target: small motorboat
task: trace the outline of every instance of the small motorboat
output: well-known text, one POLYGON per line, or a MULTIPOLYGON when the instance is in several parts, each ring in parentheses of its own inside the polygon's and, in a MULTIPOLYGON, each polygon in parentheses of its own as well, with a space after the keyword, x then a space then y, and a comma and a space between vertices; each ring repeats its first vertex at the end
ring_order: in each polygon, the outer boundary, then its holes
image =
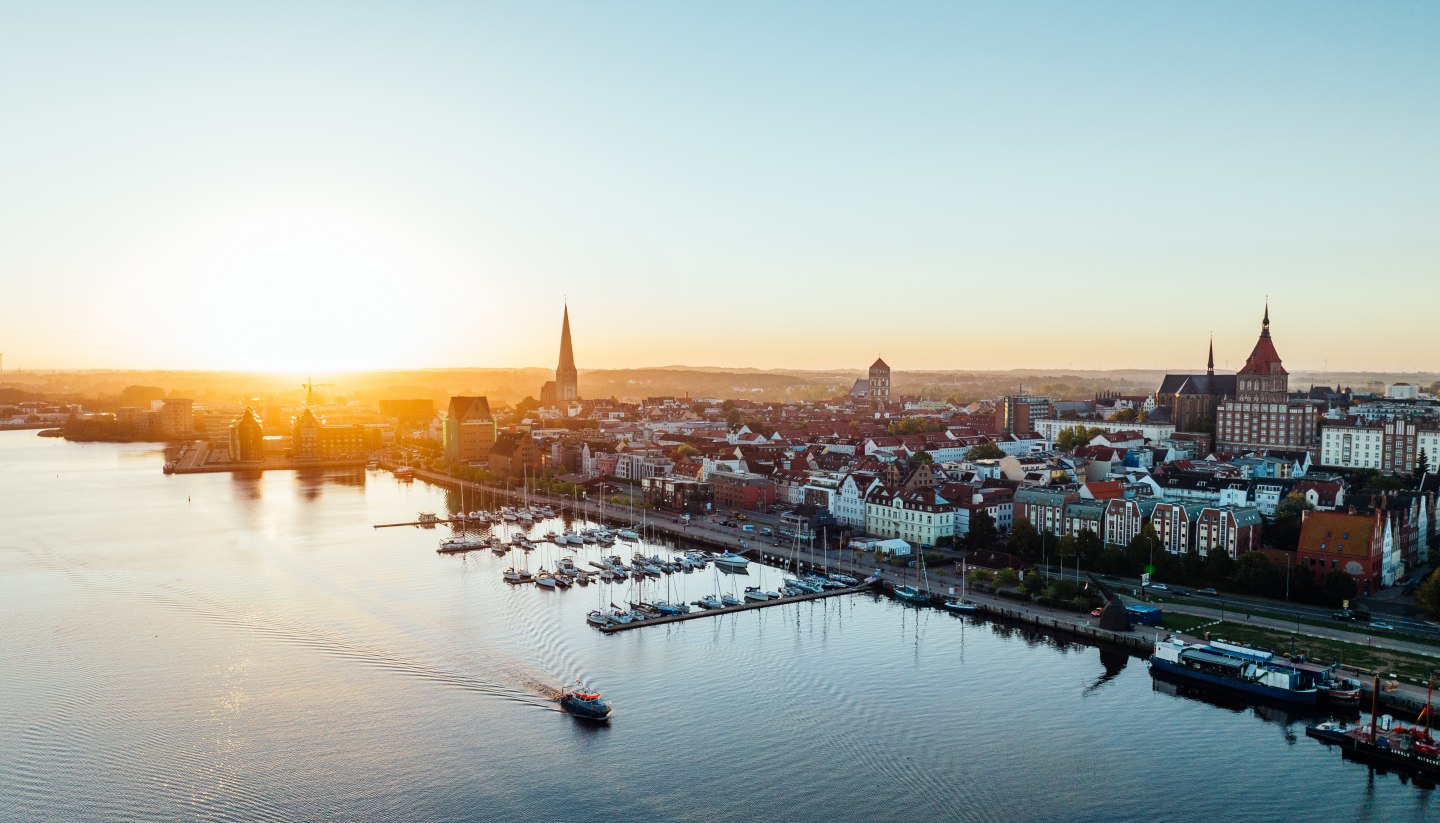
POLYGON ((563 709, 578 718, 597 721, 605 721, 609 719, 611 712, 611 706, 603 700, 599 693, 585 690, 578 685, 563 692, 559 702, 563 709))
POLYGON ((732 594, 726 593, 721 595, 721 601, 724 606, 736 606, 741 605, 743 601, 738 597, 732 594))
POLYGON ((767 601, 771 599, 768 593, 755 586, 746 587, 744 594, 744 599, 753 602, 760 602, 767 601))
POLYGON ((951 597, 945 599, 941 606, 946 610, 954 613, 965 614, 977 614, 980 610, 978 605, 972 602, 958 598, 951 597))
POLYGON ((592 610, 587 615, 587 623, 598 626, 605 626, 609 624, 609 618, 601 610, 592 610))
POLYGON ((726 552, 717 556, 713 560, 714 564, 721 567, 735 569, 742 569, 747 567, 750 561, 743 556, 732 552, 726 552))

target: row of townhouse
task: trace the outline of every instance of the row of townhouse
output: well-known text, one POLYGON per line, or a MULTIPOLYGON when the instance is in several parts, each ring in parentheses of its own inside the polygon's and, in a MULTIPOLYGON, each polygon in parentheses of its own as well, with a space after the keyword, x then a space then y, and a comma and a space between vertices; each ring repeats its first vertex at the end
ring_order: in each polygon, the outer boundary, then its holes
POLYGON ((1262 520, 1260 511, 1255 506, 1168 502, 1151 497, 1116 498, 1105 500, 1083 499, 1079 489, 1022 488, 1015 493, 1015 518, 1026 518, 1038 531, 1055 536, 1077 536, 1083 531, 1092 531, 1108 546, 1124 546, 1137 536, 1147 524, 1153 526, 1165 550, 1182 555, 1193 548, 1205 557, 1212 551, 1222 551, 1234 557, 1259 547, 1262 520))

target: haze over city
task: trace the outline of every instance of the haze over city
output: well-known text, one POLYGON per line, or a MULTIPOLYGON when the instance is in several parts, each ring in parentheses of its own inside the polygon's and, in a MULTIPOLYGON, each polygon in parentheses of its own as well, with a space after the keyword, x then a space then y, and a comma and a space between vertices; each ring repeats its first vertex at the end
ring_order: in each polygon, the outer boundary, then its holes
POLYGON ((1301 369, 1430 369, 1440 335, 1423 310, 1434 302, 1440 246, 1440 110, 1436 4, 902 4, 676 5, 615 3, 193 6, 50 3, 8 8, 0 39, 0 96, 8 115, 0 135, 1 345, 7 368, 337 369, 552 365, 559 307, 568 296, 581 369, 675 364, 799 368, 862 367, 881 351, 896 369, 1197 368, 1213 330, 1219 368, 1237 369, 1254 339, 1267 293, 1286 361, 1301 369))

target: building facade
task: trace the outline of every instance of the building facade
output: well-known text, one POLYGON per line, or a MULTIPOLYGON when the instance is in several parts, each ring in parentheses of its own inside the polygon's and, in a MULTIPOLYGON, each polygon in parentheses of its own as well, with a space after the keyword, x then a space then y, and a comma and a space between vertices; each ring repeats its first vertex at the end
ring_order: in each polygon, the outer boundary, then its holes
POLYGON ((486 397, 455 396, 451 397, 442 429, 443 453, 446 459, 455 462, 471 462, 487 459, 496 441, 496 424, 491 413, 486 397))
POLYGON ((1237 374, 1235 399, 1221 404, 1216 413, 1216 444, 1219 451, 1247 451, 1273 449, 1310 451, 1316 447, 1316 407, 1308 402, 1290 402, 1288 388, 1288 375, 1272 341, 1267 304, 1260 335, 1245 365, 1237 374))
POLYGON ((1427 421, 1401 418, 1369 422, 1358 420, 1321 425, 1319 464, 1324 466, 1346 468, 1367 468, 1393 474, 1408 474, 1416 471, 1423 452, 1427 471, 1434 472, 1440 467, 1440 428, 1427 421))

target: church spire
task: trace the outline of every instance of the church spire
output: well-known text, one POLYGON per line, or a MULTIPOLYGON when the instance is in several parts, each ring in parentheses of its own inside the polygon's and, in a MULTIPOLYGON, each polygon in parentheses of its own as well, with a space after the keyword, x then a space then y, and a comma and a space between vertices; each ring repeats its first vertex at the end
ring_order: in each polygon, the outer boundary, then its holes
POLYGON ((1210 337, 1207 365, 1207 375, 1213 376, 1214 372, 1213 338, 1213 332, 1210 337))
POLYGON ((568 299, 564 308, 558 365, 556 371, 556 379, 557 399, 562 402, 578 400, 578 375, 574 361, 570 328, 568 317, 568 299))
POLYGON ((1262 323, 1262 330, 1261 337, 1270 337, 1270 329, 1269 331, 1270 321, 1268 315, 1268 296, 1265 302, 1265 308, 1262 323))

